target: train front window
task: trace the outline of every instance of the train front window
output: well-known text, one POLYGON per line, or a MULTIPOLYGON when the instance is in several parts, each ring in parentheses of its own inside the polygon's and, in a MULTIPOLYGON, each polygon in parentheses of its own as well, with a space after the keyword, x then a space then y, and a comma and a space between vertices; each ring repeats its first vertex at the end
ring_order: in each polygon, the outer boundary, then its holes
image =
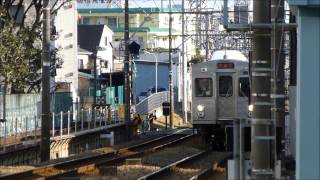
POLYGON ((249 97, 250 95, 250 89, 249 78, 247 77, 241 77, 243 78, 239 78, 239 96, 242 97, 249 97))
POLYGON ((195 93, 196 97, 212 97, 213 91, 213 82, 211 78, 196 78, 195 81, 195 93))
POLYGON ((219 79, 219 96, 222 97, 231 97, 233 93, 232 77, 230 76, 220 76, 219 79))

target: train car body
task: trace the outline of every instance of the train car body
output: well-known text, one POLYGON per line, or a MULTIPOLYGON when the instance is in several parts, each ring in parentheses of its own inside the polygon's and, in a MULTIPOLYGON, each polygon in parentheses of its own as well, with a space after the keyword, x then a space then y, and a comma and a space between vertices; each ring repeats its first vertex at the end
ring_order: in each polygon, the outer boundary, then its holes
POLYGON ((248 100, 250 93, 248 61, 245 56, 238 51, 226 50, 228 51, 218 51, 213 55, 213 59, 206 62, 195 64, 192 67, 192 79, 193 83, 192 90, 192 122, 194 125, 219 124, 224 123, 227 121, 237 119, 239 118, 244 119, 248 118, 248 100))
POLYGON ((234 119, 248 119, 248 102, 250 94, 249 67, 248 59, 240 52, 235 50, 214 51, 213 58, 209 61, 199 63, 192 65, 192 110, 191 114, 192 118, 192 123, 194 127, 212 135, 212 130, 217 127, 221 128, 221 131, 225 131, 225 125, 232 124, 234 119))

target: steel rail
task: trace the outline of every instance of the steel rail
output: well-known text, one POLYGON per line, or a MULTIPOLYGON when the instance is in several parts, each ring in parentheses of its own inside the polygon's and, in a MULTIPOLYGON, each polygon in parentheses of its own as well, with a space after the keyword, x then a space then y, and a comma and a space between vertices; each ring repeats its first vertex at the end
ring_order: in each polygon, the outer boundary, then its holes
POLYGON ((100 154, 96 154, 91 156, 79 158, 57 163, 51 164, 44 166, 39 167, 34 169, 20 172, 11 174, 8 174, 0 176, 0 179, 29 179, 40 178, 51 179, 64 176, 70 174, 78 174, 79 168, 81 171, 89 167, 94 167, 106 164, 111 164, 123 161, 127 158, 138 156, 143 154, 152 152, 169 146, 180 142, 194 136, 194 134, 190 134, 186 135, 180 133, 188 129, 184 129, 171 134, 167 135, 135 145, 117 150, 112 151, 108 153, 100 154), (51 169, 60 171, 52 175, 40 174, 42 173, 51 169))
MULTIPOLYGON (((211 167, 209 167, 203 170, 199 173, 190 178, 190 180, 203 180, 208 179, 209 176, 211 176, 215 175, 216 171, 211 167)), ((226 162, 229 158, 232 158, 232 155, 230 155, 226 157, 221 160, 222 161, 217 162, 218 166, 220 166, 226 162)))
MULTIPOLYGON (((202 151, 198 153, 197 153, 182 159, 166 166, 156 171, 146 175, 139 178, 137 179, 140 180, 159 179, 163 179, 164 177, 168 179, 169 179, 170 176, 175 174, 178 173, 174 171, 174 168, 179 167, 181 167, 189 163, 196 162, 200 159, 209 154, 215 152, 209 151, 202 151), (169 177, 165 177, 165 175, 168 175, 169 177)), ((212 168, 212 166, 203 169, 198 174, 191 177, 190 180, 202 179, 206 179, 209 175, 213 175, 210 173, 215 173, 212 168)), ((219 165, 223 164, 228 159, 231 157, 232 157, 232 155, 228 155, 216 163, 219 165)))
POLYGON ((142 177, 138 178, 138 180, 146 180, 151 179, 158 178, 162 175, 170 172, 173 168, 178 166, 189 162, 197 159, 200 157, 205 155, 208 154, 209 151, 202 151, 198 153, 197 153, 182 159, 166 166, 162 168, 157 171, 153 172, 142 177))
MULTIPOLYGON (((126 159, 131 158, 135 158, 150 154, 151 153, 156 152, 167 147, 177 144, 194 136, 194 134, 189 134, 191 135, 186 135, 177 139, 172 139, 172 137, 168 139, 166 139, 170 141, 163 144, 147 148, 143 146, 139 147, 139 150, 135 151, 132 151, 125 149, 118 151, 117 156, 114 157, 108 160, 101 161, 91 164, 84 166, 60 173, 56 174, 57 175, 49 176, 45 177, 45 179, 58 179, 62 177, 78 177, 91 171, 99 167, 104 166, 110 166, 119 164, 125 161, 126 159)), ((146 145, 150 147, 150 144, 146 145)))

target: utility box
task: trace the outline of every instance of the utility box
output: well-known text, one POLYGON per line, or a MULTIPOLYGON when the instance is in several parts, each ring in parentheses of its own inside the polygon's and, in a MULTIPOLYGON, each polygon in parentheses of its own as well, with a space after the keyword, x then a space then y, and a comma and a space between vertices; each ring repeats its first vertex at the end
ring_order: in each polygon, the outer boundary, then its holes
POLYGON ((162 104, 163 112, 163 116, 169 116, 170 114, 170 103, 168 102, 163 102, 162 104))

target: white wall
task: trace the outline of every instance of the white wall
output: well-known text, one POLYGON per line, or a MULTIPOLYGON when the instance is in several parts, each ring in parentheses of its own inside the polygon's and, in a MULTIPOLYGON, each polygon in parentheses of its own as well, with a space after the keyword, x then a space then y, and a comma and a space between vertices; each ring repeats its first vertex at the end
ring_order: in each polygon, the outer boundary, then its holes
POLYGON ((97 69, 99 73, 101 68, 102 74, 103 73, 109 72, 113 69, 112 64, 113 50, 110 44, 111 41, 112 43, 113 32, 106 26, 104 26, 103 35, 102 33, 101 40, 99 46, 100 47, 103 49, 97 52, 97 69), (104 65, 101 67, 100 66, 100 60, 101 58, 103 62, 104 61, 108 63, 108 68, 104 68, 104 65), (107 39, 107 43, 106 41, 107 39))
POLYGON ((55 19, 55 23, 58 34, 58 38, 55 43, 56 47, 61 48, 59 54, 63 60, 62 68, 58 69, 57 70, 56 82, 71 82, 71 89, 73 96, 74 101, 78 94, 78 70, 79 64, 78 66, 77 49, 77 17, 78 19, 77 10, 77 5, 76 1, 71 1, 65 5, 59 10, 55 19))

